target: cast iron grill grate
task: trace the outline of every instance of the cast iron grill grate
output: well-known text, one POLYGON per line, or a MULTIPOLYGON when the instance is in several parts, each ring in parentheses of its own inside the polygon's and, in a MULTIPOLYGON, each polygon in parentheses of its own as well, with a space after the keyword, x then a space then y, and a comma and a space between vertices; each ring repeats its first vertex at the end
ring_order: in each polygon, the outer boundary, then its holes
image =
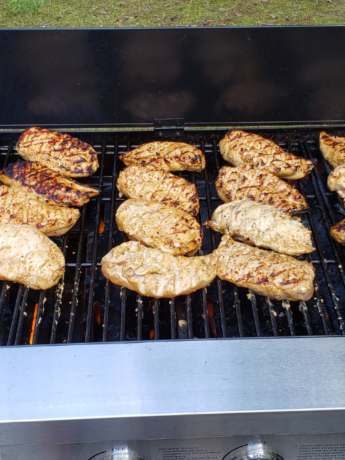
MULTIPOLYGON (((156 139, 164 133, 141 132, 123 133, 76 133, 78 137, 92 144, 98 152, 100 167, 96 174, 87 180, 89 184, 100 188, 102 193, 84 207, 77 225, 65 236, 53 239, 62 250, 66 258, 65 276, 56 287, 44 292, 30 290, 22 286, 4 281, 0 287, 0 345, 39 344, 102 341, 251 337, 322 335, 344 334, 345 300, 344 249, 329 236, 329 228, 343 218, 343 206, 337 195, 328 191, 326 183, 329 170, 319 151, 316 131, 282 131, 261 132, 295 154, 309 158, 317 158, 318 162, 311 175, 295 184, 306 198, 310 208, 302 217, 303 223, 312 230, 315 250, 312 254, 300 257, 311 261, 316 269, 315 294, 311 301, 285 303, 270 300, 217 279, 210 286, 191 295, 170 299, 155 300, 143 297, 126 289, 122 289, 105 280, 100 271, 101 259, 114 246, 122 243, 127 237, 117 229, 114 215, 122 200, 116 188, 117 173, 125 166, 117 159, 118 155, 144 142, 156 139)), ((207 168, 200 174, 184 172, 182 176, 196 183, 200 198, 200 222, 211 219, 212 211, 221 203, 216 192, 214 182, 220 167, 225 163, 219 154, 218 143, 224 132, 210 131, 197 132, 187 131, 177 139, 192 143, 203 150, 207 159, 207 168)), ((18 134, 3 134, 0 140, 0 168, 18 159, 14 147, 18 134)), ((209 229, 204 229, 202 253, 209 253, 219 245, 220 236, 209 229)))

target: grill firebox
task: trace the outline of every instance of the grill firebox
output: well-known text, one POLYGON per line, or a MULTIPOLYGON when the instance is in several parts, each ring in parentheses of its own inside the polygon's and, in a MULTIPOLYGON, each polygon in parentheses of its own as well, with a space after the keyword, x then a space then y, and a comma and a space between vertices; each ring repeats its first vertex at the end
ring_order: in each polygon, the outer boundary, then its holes
MULTIPOLYGON (((202 149, 206 156, 206 168, 201 174, 184 172, 180 175, 197 184, 200 202, 200 223, 210 219, 214 209, 222 203, 217 195, 214 183, 220 167, 226 164, 219 153, 218 143, 225 131, 186 131, 178 136, 165 131, 120 133, 80 132, 71 134, 93 145, 99 156, 100 169, 87 182, 100 189, 102 193, 86 205, 76 226, 63 237, 53 238, 66 256, 65 278, 56 286, 44 292, 30 290, 16 283, 2 282, 0 289, 0 345, 11 345, 119 341, 251 337, 325 335, 340 335, 344 333, 345 297, 345 279, 343 267, 344 249, 329 236, 330 227, 341 220, 344 212, 341 200, 326 187, 327 177, 330 171, 318 148, 318 130, 279 131, 256 131, 297 155, 318 160, 317 165, 309 176, 299 181, 292 181, 305 197, 310 209, 301 215, 303 222, 313 233, 314 252, 298 258, 309 260, 314 265, 316 272, 314 297, 309 302, 278 302, 267 299, 217 279, 206 289, 174 299, 157 300, 143 297, 126 289, 113 285, 102 276, 100 268, 102 257, 113 247, 124 242, 127 236, 118 231, 115 221, 116 210, 124 198, 119 196, 116 186, 117 174, 124 166, 117 156, 143 143, 158 139, 177 140, 190 143, 202 149)), ((9 133, 0 136, 0 168, 17 160, 18 156, 14 147, 19 134, 9 133)), ((204 228, 202 254, 208 254, 219 245, 220 234, 204 228)), ((338 129, 334 134, 345 135, 338 129)))

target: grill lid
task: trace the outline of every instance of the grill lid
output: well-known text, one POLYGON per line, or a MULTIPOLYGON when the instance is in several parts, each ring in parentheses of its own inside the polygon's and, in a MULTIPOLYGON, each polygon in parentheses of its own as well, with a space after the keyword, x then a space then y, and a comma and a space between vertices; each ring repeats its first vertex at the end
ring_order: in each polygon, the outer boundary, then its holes
POLYGON ((56 126, 153 126, 155 118, 183 118, 186 126, 206 125, 277 124, 307 124, 344 123, 345 77, 345 26, 323 27, 291 27, 164 29, 18 30, 0 29, 0 60, 1 64, 0 83, 0 127, 56 126))

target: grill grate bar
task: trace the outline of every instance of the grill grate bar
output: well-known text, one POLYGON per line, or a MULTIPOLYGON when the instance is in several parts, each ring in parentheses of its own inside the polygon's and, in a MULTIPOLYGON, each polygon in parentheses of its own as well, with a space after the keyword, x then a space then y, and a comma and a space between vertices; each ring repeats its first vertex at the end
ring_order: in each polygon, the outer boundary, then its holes
POLYGON ((240 337, 243 337, 244 335, 244 331, 242 317, 241 310, 241 306, 238 294, 238 290, 237 286, 234 286, 233 288, 234 296, 235 302, 234 300, 234 305, 236 312, 238 324, 239 333, 240 337))
POLYGON ((120 335, 119 340, 124 342, 125 338, 125 330, 126 310, 127 290, 127 288, 121 288, 120 294, 121 302, 120 324, 120 335))
POLYGON ((7 344, 8 345, 12 345, 15 334, 17 321, 19 315, 21 303, 22 295, 24 288, 25 287, 21 284, 20 284, 18 289, 16 301, 12 320, 8 339, 7 344))
POLYGON ((1 318, 5 302, 7 293, 8 289, 9 291, 10 286, 9 282, 4 281, 2 284, 2 288, 0 298, 0 318, 1 318))
POLYGON ((77 257, 75 267, 74 286, 73 284, 72 299, 68 328, 67 343, 72 342, 77 302, 77 299, 79 288, 81 270, 81 261, 83 249, 83 245, 84 233, 86 219, 87 209, 87 205, 85 205, 82 211, 79 238, 77 252, 77 257))
MULTIPOLYGON (((116 139, 114 146, 113 170, 112 176, 111 203, 110 211, 109 228, 108 249, 109 253, 113 246, 113 230, 115 218, 115 196, 116 192, 117 170, 118 141, 116 139)), ((103 325, 102 340, 107 342, 109 319, 110 291, 111 282, 107 278, 105 289, 105 301, 103 319, 103 325)), ((138 306, 139 309, 139 303, 138 306)))
MULTIPOLYGON (((314 298, 316 301, 316 307, 318 310, 319 315, 321 319, 324 331, 326 335, 330 335, 331 334, 329 324, 329 317, 328 313, 322 300, 320 297, 318 284, 314 281, 314 298)), ((308 253, 305 257, 305 261, 312 262, 310 259, 310 255, 308 253)))
POLYGON ((191 339, 193 338, 193 328, 192 309, 192 302, 191 295, 187 295, 186 298, 186 310, 187 318, 188 334, 188 338, 191 339))
POLYGON ((169 298, 170 321, 171 339, 176 339, 176 315, 175 302, 175 298, 171 298, 170 300, 169 298))
MULTIPOLYGON (((62 298, 64 287, 64 274, 57 286, 55 293, 55 300, 54 307, 53 320, 50 339, 51 344, 55 343, 56 339, 56 334, 59 321, 61 314, 61 308, 62 298)), ((63 246, 62 250, 64 257, 66 256, 67 244, 69 236, 67 232, 64 237, 63 242, 63 246)))
POLYGON ((206 338, 210 338, 210 334, 209 319, 207 304, 207 297, 206 288, 203 288, 202 291, 202 303, 203 315, 202 315, 204 320, 205 336, 206 338))
POLYGON ((288 300, 284 300, 282 303, 283 308, 284 306, 286 316, 287 318, 291 336, 295 336, 296 334, 294 325, 293 320, 293 314, 291 310, 290 302, 288 300))
POLYGON ((12 149, 13 143, 11 142, 8 147, 7 150, 4 163, 4 169, 6 168, 8 164, 9 158, 12 152, 12 149))
POLYGON ((25 287, 24 293, 21 305, 17 329, 15 341, 15 345, 19 345, 20 341, 23 324, 26 313, 27 301, 29 292, 29 288, 25 287))
MULTIPOLYGON (((222 331, 222 336, 227 338, 227 329, 225 313, 224 305, 224 301, 222 291, 222 284, 221 280, 217 277, 216 279, 217 291, 218 302, 220 314, 221 327, 222 331)), ((204 171, 205 185, 206 197, 207 205, 208 219, 211 220, 212 218, 212 207, 211 200, 210 185, 207 166, 204 171)), ((216 141, 214 139, 213 146, 213 153, 216 160, 217 169, 219 170, 218 154, 216 141)), ((214 250, 217 248, 215 232, 210 228, 211 235, 212 249, 214 250)), ((202 150, 204 154, 205 147, 202 143, 202 150)))
POLYGON ((159 340, 160 336, 159 319, 159 301, 158 299, 154 299, 153 301, 153 305, 152 310, 153 308, 154 327, 154 340, 159 340))
POLYGON ((248 290, 252 307, 253 314, 256 332, 256 334, 259 338, 261 335, 261 331, 258 314, 256 297, 254 293, 250 290, 248 290))
POLYGON ((279 335, 277 326, 276 321, 277 312, 275 310, 273 302, 267 297, 265 297, 265 301, 267 306, 269 310, 270 318, 273 332, 274 336, 278 336, 279 335))
POLYGON ((37 344, 38 340, 39 331, 42 318, 44 312, 45 292, 46 291, 41 291, 40 293, 38 307, 37 313, 35 326, 34 327, 33 344, 37 344))
POLYGON ((313 335, 313 331, 312 328, 308 311, 308 308, 305 302, 304 301, 300 301, 299 305, 299 309, 302 313, 304 317, 305 324, 307 329, 308 335, 313 335))
POLYGON ((101 194, 103 186, 104 159, 105 155, 106 145, 104 139, 102 147, 101 161, 99 179, 98 187, 100 191, 97 201, 96 215, 94 231, 94 237, 92 255, 92 264, 90 268, 90 274, 89 295, 87 311, 86 325, 85 338, 85 342, 89 342, 92 338, 92 330, 94 310, 94 306, 93 302, 96 279, 96 273, 97 251, 99 235, 99 231, 101 211, 101 194))
POLYGON ((142 328, 143 310, 143 299, 141 295, 139 294, 137 294, 137 339, 138 341, 142 340, 142 328))

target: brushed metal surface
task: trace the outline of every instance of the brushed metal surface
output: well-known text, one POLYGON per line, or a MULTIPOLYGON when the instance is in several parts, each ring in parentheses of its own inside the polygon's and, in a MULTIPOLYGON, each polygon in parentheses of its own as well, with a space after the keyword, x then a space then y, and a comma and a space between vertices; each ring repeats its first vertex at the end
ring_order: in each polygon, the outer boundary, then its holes
POLYGON ((5 347, 0 349, 0 445, 63 442, 93 442, 118 439, 122 440, 184 437, 219 436, 260 433, 270 434, 289 433, 339 432, 339 426, 345 426, 345 340, 341 337, 317 337, 313 338, 260 339, 92 344, 21 347, 5 347))
MULTIPOLYGON (((235 454, 245 448, 248 444, 263 443, 267 450, 273 450, 286 460, 343 460, 345 456, 345 434, 323 434, 325 435, 262 436, 235 436, 224 438, 218 437, 198 439, 180 439, 174 440, 168 439, 148 441, 140 441, 135 444, 141 458, 148 460, 228 460, 235 454)), ((90 460, 99 460, 105 453, 112 449, 113 443, 85 443, 76 444, 13 446, 0 447, 0 459, 5 460, 90 460)))

